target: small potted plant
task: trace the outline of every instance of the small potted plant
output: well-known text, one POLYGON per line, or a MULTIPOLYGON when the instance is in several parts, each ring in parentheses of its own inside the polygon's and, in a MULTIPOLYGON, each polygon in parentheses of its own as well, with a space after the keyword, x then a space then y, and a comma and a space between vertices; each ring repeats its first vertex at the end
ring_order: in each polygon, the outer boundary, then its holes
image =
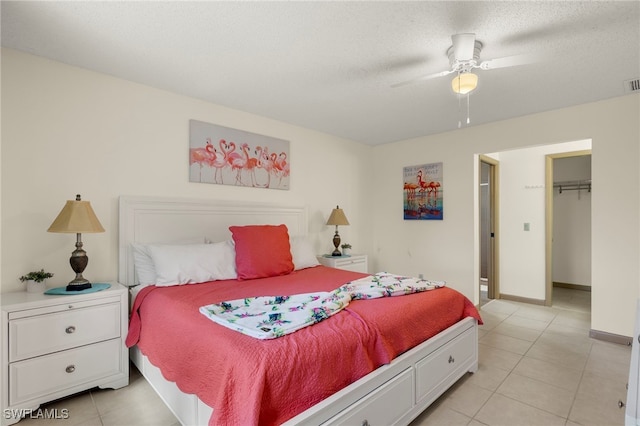
POLYGON ((346 243, 341 245, 342 250, 342 254, 346 256, 350 255, 350 251, 352 247, 350 244, 346 243))
POLYGON ((27 292, 32 293, 44 292, 46 288, 46 279, 53 277, 53 273, 45 272, 43 268, 39 271, 33 271, 19 278, 21 282, 27 282, 27 292))

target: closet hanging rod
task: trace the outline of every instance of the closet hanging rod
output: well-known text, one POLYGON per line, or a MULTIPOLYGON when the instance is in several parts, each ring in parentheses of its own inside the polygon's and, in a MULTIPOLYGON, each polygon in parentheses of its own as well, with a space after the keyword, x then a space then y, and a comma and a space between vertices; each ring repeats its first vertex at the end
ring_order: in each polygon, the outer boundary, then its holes
POLYGON ((554 188, 558 188, 560 194, 564 191, 579 190, 586 190, 591 193, 591 180, 585 180, 583 181, 574 181, 558 182, 554 183, 554 188))

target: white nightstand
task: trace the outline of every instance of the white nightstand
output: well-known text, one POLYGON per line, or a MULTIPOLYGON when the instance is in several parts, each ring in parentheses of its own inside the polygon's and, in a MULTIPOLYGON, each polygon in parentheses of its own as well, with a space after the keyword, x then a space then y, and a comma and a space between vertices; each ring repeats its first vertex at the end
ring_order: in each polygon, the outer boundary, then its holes
POLYGON ((322 265, 335 268, 364 273, 368 273, 368 261, 367 255, 358 254, 347 256, 337 256, 333 257, 317 256, 318 260, 322 265))
POLYGON ((111 288, 96 292, 76 295, 47 295, 36 293, 19 292, 2 294, 1 312, 2 340, 2 424, 10 425, 20 420, 20 416, 29 415, 43 403, 98 386, 102 388, 118 388, 128 385, 129 379, 128 351, 124 343, 128 327, 128 293, 126 288, 116 283, 111 283, 111 288))

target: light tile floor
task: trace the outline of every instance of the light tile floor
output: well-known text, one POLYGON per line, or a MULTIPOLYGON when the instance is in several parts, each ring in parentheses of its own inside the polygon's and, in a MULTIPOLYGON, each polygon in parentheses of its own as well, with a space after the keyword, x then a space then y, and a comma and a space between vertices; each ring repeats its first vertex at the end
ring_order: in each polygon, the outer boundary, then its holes
POLYGON ((159 426, 180 426, 179 422, 139 372, 132 363, 130 371, 130 382, 128 386, 117 390, 109 389, 96 389, 78 394, 41 406, 42 411, 36 411, 19 422, 16 426, 38 426, 53 425, 66 426, 87 425, 92 426, 109 425, 136 426, 140 425, 159 426), (58 414, 58 417, 65 417, 62 410, 68 410, 68 418, 58 419, 47 419, 43 416, 58 414))
POLYGON ((480 327, 479 348, 479 369, 477 373, 466 375, 413 422, 411 426, 448 425, 506 425, 564 425, 568 426, 587 425, 601 426, 624 425, 624 410, 618 407, 618 400, 625 402, 631 347, 615 344, 589 338, 591 292, 554 288, 553 307, 546 307, 495 299, 484 306, 480 310, 485 324, 480 327))
MULTIPOLYGON (((536 426, 557 425, 569 426, 586 425, 608 426, 624 424, 624 410, 617 407, 618 401, 626 399, 626 384, 631 351, 629 347, 595 340, 588 337, 590 325, 590 292, 555 288, 552 308, 501 300, 492 301, 482 307, 481 313, 485 323, 480 329, 479 355, 480 359, 478 373, 466 375, 413 422, 411 426, 480 425, 536 426)), ((54 424, 59 425, 146 425, 171 426, 180 424, 133 366, 130 385, 120 390, 95 390, 45 405, 49 409, 69 409, 69 418, 64 420, 23 419, 19 426, 54 424)))

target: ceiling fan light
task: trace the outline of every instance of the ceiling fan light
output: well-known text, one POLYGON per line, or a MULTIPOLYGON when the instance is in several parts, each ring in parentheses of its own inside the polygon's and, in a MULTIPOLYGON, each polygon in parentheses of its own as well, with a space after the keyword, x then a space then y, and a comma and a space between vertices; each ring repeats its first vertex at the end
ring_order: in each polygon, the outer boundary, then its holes
POLYGON ((468 93, 474 90, 477 86, 478 76, 470 72, 466 72, 457 75, 452 81, 452 88, 455 93, 463 95, 468 93))

